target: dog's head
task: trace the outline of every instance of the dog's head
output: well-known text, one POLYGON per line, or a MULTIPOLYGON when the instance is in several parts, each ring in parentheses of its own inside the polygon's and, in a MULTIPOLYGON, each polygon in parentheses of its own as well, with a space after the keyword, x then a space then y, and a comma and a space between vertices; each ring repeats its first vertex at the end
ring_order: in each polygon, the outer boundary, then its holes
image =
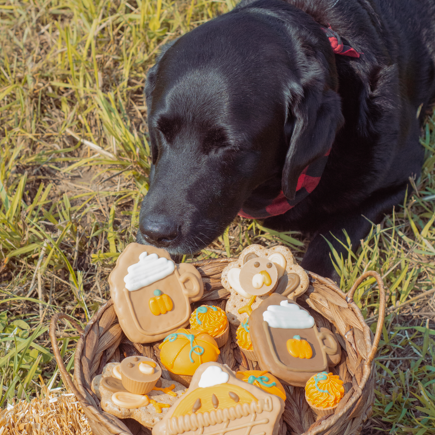
MULTIPOLYGON (((237 9, 197 28, 164 47, 155 65, 149 72, 145 91, 148 109, 148 120, 153 164, 150 176, 150 189, 142 204, 137 241, 167 248, 172 254, 193 253, 203 248, 223 232, 255 189, 275 177, 282 179, 282 190, 291 199, 295 194, 298 177, 305 167, 328 150, 342 121, 339 98, 335 91, 334 66, 327 39, 311 18, 309 22, 317 37, 308 32, 296 35, 290 24, 284 24, 266 15, 237 9)), ((300 17, 294 17, 294 26, 299 27, 300 17)))

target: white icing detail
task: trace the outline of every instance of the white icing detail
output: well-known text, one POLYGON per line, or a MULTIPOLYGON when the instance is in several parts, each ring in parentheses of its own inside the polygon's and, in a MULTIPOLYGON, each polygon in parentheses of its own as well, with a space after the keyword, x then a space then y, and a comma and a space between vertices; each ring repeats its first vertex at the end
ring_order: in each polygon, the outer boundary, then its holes
POLYGON ((163 257, 159 258, 155 253, 148 256, 146 252, 143 252, 139 257, 139 262, 128 267, 128 274, 124 278, 127 290, 134 291, 158 281, 170 275, 174 271, 175 267, 174 262, 163 257))
POLYGON ((139 395, 131 393, 123 392, 117 392, 112 395, 111 399, 114 404, 120 408, 135 409, 145 406, 149 404, 149 400, 147 396, 139 395))
POLYGON ((240 281, 240 275, 241 269, 239 268, 234 268, 229 270, 227 277, 230 285, 235 291, 243 297, 245 298, 249 298, 253 295, 248 294, 241 286, 240 281))
POLYGON ((267 311, 263 312, 263 319, 268 323, 270 327, 285 329, 308 329, 314 326, 314 319, 307 311, 303 310, 296 304, 290 304, 287 300, 281 302, 280 305, 272 305, 267 308, 267 311))
POLYGON ((116 365, 113 369, 112 374, 114 375, 112 376, 118 379, 121 380, 122 378, 120 370, 120 365, 116 365))
POLYGON ((227 383, 229 379, 229 375, 225 372, 218 366, 209 366, 202 374, 198 386, 201 388, 205 388, 210 387, 221 384, 227 383))
POLYGON ((258 273, 259 274, 255 274, 252 279, 252 285, 255 289, 259 289, 263 286, 264 282, 264 277, 262 274, 258 273))
POLYGON ((141 362, 139 365, 139 371, 144 374, 147 375, 152 375, 154 372, 154 368, 152 367, 148 364, 144 362, 141 362))
POLYGON ((285 258, 282 254, 278 253, 273 253, 275 254, 270 255, 269 260, 274 263, 277 268, 278 272, 278 279, 282 277, 284 275, 286 267, 286 263, 287 263, 285 258))

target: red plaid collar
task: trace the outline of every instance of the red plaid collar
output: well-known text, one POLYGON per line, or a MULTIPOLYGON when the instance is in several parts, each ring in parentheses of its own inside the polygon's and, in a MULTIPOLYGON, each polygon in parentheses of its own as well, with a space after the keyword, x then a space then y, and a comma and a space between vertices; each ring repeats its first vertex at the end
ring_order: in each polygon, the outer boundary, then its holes
MULTIPOLYGON (((288 200, 282 191, 269 203, 265 205, 263 201, 259 200, 256 206, 248 208, 244 207, 240 210, 239 215, 246 218, 262 219, 283 214, 287 212, 305 198, 316 188, 320 181, 330 150, 322 157, 306 167, 299 177, 296 190, 296 196, 294 200, 288 200)), ((334 53, 354 58, 360 58, 361 54, 349 45, 344 44, 339 35, 329 27, 321 27, 325 33, 329 40, 334 53)))
POLYGON ((359 58, 362 53, 357 52, 356 50, 349 45, 344 44, 340 36, 329 26, 329 28, 321 27, 323 31, 324 31, 330 42, 330 44, 334 52, 335 53, 340 55, 347 56, 355 58, 359 58))

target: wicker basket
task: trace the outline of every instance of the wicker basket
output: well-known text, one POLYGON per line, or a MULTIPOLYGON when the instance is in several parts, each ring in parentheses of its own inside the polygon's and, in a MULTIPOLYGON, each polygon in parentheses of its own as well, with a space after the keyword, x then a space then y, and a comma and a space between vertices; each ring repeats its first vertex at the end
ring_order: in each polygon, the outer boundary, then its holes
MULTIPOLYGON (((326 434, 331 435, 355 435, 360 433, 363 423, 371 415, 374 398, 374 359, 381 334, 385 313, 385 295, 382 280, 378 273, 369 271, 363 274, 354 284, 347 296, 330 280, 309 272, 311 284, 306 294, 297 301, 310 311, 319 327, 327 327, 334 332, 343 350, 341 362, 331 371, 340 376, 344 383, 346 393, 336 409, 333 415, 316 419, 304 398, 304 389, 286 385, 287 399, 283 418, 286 424, 282 425, 280 434, 290 433, 300 435, 326 434), (375 277, 380 293, 379 319, 375 336, 371 332, 358 308, 352 298, 357 287, 368 277, 375 277)), ((84 330, 71 318, 63 314, 56 314, 51 321, 50 334, 54 352, 63 380, 81 404, 94 434, 99 435, 117 434, 122 435, 148 435, 152 432, 131 419, 120 420, 102 410, 98 399, 91 389, 92 378, 101 373, 104 366, 110 361, 119 361, 125 356, 139 354, 159 360, 158 343, 151 345, 143 345, 131 343, 122 332, 115 313, 112 301, 108 301, 94 316, 84 330), (58 347, 56 329, 59 319, 66 319, 73 324, 81 335, 75 354, 74 383, 67 372, 58 347)), ((198 302, 198 306, 205 301, 213 301, 214 304, 223 306, 228 292, 221 287, 220 280, 221 271, 233 259, 220 259, 195 263, 203 278, 206 288, 203 299, 198 302)), ((231 327, 230 339, 221 350, 220 360, 234 370, 243 369, 258 369, 257 363, 247 359, 236 345, 235 328, 231 327)))

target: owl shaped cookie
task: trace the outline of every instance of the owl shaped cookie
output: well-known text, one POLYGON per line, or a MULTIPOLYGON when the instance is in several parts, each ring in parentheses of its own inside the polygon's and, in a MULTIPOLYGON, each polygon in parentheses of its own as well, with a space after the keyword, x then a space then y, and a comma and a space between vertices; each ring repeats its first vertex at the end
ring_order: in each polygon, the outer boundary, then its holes
POLYGON ((309 283, 309 278, 303 268, 296 264, 290 250, 283 246, 276 246, 268 249, 258 245, 252 245, 243 250, 238 260, 229 264, 222 272, 222 284, 231 294, 226 306, 227 315, 229 322, 237 326, 242 322, 246 320, 252 311, 259 306, 261 302, 271 294, 280 294, 293 301, 307 290, 309 283))

